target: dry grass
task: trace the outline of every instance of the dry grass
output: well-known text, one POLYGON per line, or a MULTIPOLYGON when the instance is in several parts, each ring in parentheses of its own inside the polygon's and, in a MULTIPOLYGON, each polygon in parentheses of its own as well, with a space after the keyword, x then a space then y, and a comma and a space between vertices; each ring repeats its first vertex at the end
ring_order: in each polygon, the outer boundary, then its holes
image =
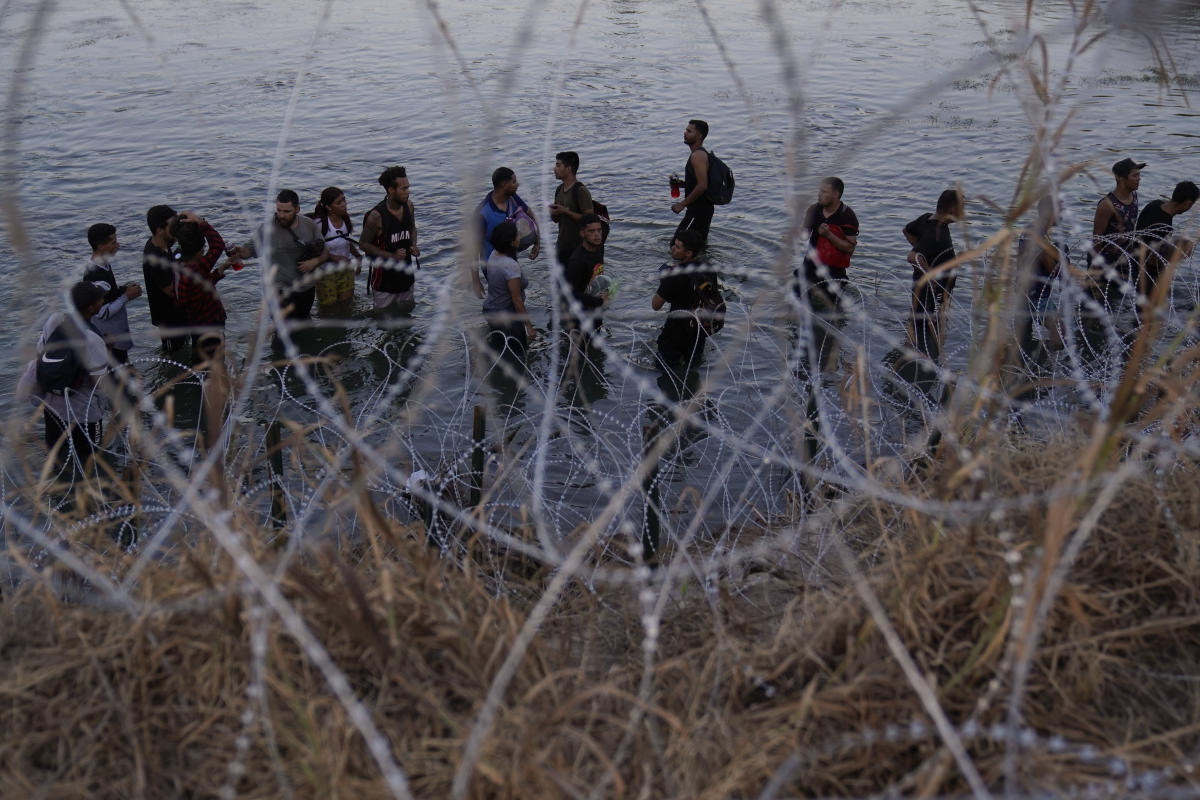
MULTIPOLYGON (((629 797, 754 797, 775 779, 785 795, 861 795, 889 791, 928 795, 966 792, 967 786, 854 585, 807 586, 795 573, 778 570, 724 579, 713 593, 672 581, 653 658, 645 674, 643 610, 630 587, 566 591, 521 661, 481 750, 468 793, 476 797, 620 796, 629 797)), ((0 646, 0 796, 207 797, 233 787, 238 797, 390 797, 363 738, 307 653, 257 601, 229 559, 201 545, 180 564, 157 564, 141 577, 137 601, 147 610, 132 614, 63 600, 49 579, 4 598, 0 646), (254 631, 262 631, 265 696, 256 694, 254 631)), ((1022 748, 1017 764, 1020 789, 1058 791, 1106 778, 1113 755, 1138 772, 1181 764, 1200 744, 1200 683, 1193 678, 1200 651, 1196 465, 1178 463, 1156 479, 1148 468, 1121 486, 1071 568, 1031 656, 1019 719, 1040 736, 1061 735, 1069 746, 1022 748), (1092 745, 1102 758, 1088 759, 1081 746, 1092 745)), ((288 563, 266 546, 255 557, 281 566, 281 591, 348 678, 418 797, 446 797, 483 700, 524 623, 545 577, 513 578, 500 598, 478 559, 458 568, 426 547, 420 529, 388 529, 356 553, 310 552, 288 563)), ((966 526, 890 505, 864 515, 849 505, 825 518, 851 541, 876 543, 854 557, 915 664, 930 684, 988 786, 1003 786, 1005 742, 989 726, 1005 722, 1015 665, 1021 656, 1024 576, 1045 556, 1050 504, 1043 502, 966 526), (893 528, 880 542, 880 513, 893 528)), ((1054 485, 1077 453, 1062 445, 1012 452, 976 480, 1009 498, 1054 485)), ((936 466, 912 492, 969 498, 967 484, 948 490, 958 466, 936 466)))

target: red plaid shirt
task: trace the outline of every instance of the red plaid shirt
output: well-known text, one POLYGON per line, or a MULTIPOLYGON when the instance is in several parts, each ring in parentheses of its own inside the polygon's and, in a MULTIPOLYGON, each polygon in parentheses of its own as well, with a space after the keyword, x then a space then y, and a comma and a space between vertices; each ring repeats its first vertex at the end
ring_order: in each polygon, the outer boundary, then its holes
POLYGON ((201 222, 200 227, 207 244, 207 250, 193 264, 178 264, 176 276, 176 294, 177 302, 190 326, 224 326, 227 314, 214 284, 224 275, 213 275, 213 269, 225 252, 226 245, 219 233, 206 222, 201 222))

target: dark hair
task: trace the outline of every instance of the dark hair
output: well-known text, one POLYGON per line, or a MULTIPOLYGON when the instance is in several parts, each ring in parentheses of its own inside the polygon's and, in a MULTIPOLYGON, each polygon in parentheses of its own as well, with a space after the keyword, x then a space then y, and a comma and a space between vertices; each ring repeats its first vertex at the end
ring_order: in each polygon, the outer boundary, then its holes
POLYGON ((81 281, 74 284, 70 291, 71 301, 76 311, 82 313, 90 306, 104 297, 105 293, 97 284, 89 281, 81 281))
POLYGON ((829 177, 824 179, 823 183, 832 187, 837 193, 840 199, 844 192, 844 183, 839 177, 829 177))
POLYGON ((702 140, 707 138, 709 131, 709 127, 706 121, 698 119, 691 119, 688 124, 692 126, 700 133, 702 140))
POLYGON ((512 169, 505 167, 498 167, 492 174, 491 178, 494 189, 507 182, 515 177, 515 173, 512 169))
MULTIPOLYGON (((186 261, 191 260, 202 253, 205 245, 205 239, 199 225, 191 221, 177 221, 172 227, 172 234, 177 241, 181 260, 186 261)), ((281 199, 279 202, 288 202, 281 199)))
POLYGON ((87 231, 87 239, 93 250, 95 250, 116 234, 116 228, 112 225, 108 223, 97 223, 90 226, 87 231))
POLYGON ((704 244, 702 238, 697 232, 690 230, 684 230, 676 233, 673 238, 673 241, 677 241, 694 256, 698 256, 702 251, 704 244))
MULTIPOLYGON (((329 232, 329 210, 331 205, 344 196, 344 192, 336 186, 330 186, 323 190, 311 216, 316 219, 321 221, 321 230, 323 236, 329 232)), ((353 222, 347 213, 345 221, 347 235, 353 231, 353 222)))
POLYGON ((403 166, 391 166, 382 171, 378 179, 379 184, 386 190, 391 189, 397 179, 407 177, 406 168, 403 166))
POLYGON ((512 243, 519 233, 516 223, 509 220, 505 220, 498 224, 491 234, 489 240, 494 250, 514 259, 516 258, 516 249, 512 243))
POLYGON ((169 224, 171 218, 176 216, 176 212, 170 207, 166 205, 155 205, 148 210, 147 215, 147 223, 152 234, 165 227, 169 224))
POLYGON ((1171 201, 1183 203, 1200 199, 1200 190, 1195 183, 1188 181, 1184 181, 1177 184, 1172 195, 1171 201))
POLYGON ((578 225, 581 230, 592 224, 601 223, 599 216, 593 213, 589 213, 581 215, 578 225))
POLYGON ((936 211, 940 213, 957 211, 962 201, 961 194, 955 189, 947 189, 941 193, 937 202, 936 211))
POLYGON ((281 203, 286 203, 294 205, 298 207, 300 203, 298 194, 294 190, 288 189, 283 189, 277 194, 276 202, 281 203))
POLYGON ((580 161, 578 153, 571 151, 564 151, 556 154, 556 160, 561 162, 570 169, 573 174, 578 172, 580 161))

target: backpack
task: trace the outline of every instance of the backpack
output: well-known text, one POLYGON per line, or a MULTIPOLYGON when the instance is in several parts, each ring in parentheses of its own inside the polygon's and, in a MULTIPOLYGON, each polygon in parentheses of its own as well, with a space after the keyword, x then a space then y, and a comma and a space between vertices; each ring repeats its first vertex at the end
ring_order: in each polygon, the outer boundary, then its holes
POLYGON ((39 391, 43 394, 78 388, 82 383, 86 372, 79 362, 72 339, 78 337, 73 325, 64 320, 51 334, 46 341, 43 352, 36 361, 36 380, 39 391))
POLYGON ((730 203, 735 189, 735 180, 732 170, 712 151, 706 151, 708 155, 708 183, 706 195, 715 205, 722 205, 730 203))
MULTIPOLYGON (((592 200, 593 208, 593 212, 600 220, 602 227, 602 243, 606 243, 611 229, 611 218, 607 206, 593 197, 592 200)), ((572 195, 576 200, 576 204, 578 204, 577 196, 580 183, 576 182, 572 188, 572 195)))
POLYGON ((700 275, 695 278, 693 284, 693 290, 696 300, 696 314, 700 326, 707 335, 712 335, 720 331, 724 327, 727 308, 725 299, 718 286, 716 278, 700 275))

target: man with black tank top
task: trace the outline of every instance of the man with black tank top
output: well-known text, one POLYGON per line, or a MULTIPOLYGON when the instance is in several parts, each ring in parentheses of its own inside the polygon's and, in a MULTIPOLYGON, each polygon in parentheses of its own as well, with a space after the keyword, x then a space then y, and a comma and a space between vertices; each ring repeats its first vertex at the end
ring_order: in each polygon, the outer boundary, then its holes
POLYGON ((1140 184, 1141 171, 1147 163, 1138 163, 1130 158, 1124 158, 1113 165, 1112 170, 1117 186, 1098 202, 1093 225, 1093 254, 1102 264, 1093 261, 1093 266, 1099 269, 1106 267, 1117 267, 1118 278, 1114 279, 1107 269, 1098 278, 1099 285, 1110 308, 1116 305, 1122 296, 1121 283, 1130 280, 1130 260, 1124 259, 1124 266, 1119 266, 1133 243, 1139 212, 1137 189, 1140 184))
MULTIPOLYGON (((685 177, 683 182, 684 196, 680 201, 672 204, 671 209, 677 214, 685 210, 685 215, 676 230, 676 235, 684 231, 692 231, 700 237, 701 247, 706 244, 715 206, 707 194, 709 161, 704 145, 710 126, 703 120, 694 119, 689 121, 684 133, 684 141, 691 151, 685 166, 685 177)), ((679 185, 677 179, 672 178, 672 187, 679 185)))
POLYGON ((419 256, 414 210, 410 197, 410 183, 404 166, 395 166, 384 169, 378 180, 386 193, 386 197, 365 215, 359 245, 365 254, 376 259, 382 259, 383 263, 372 267, 369 278, 375 309, 405 313, 410 312, 415 305, 414 285, 415 281, 414 259, 419 256))

